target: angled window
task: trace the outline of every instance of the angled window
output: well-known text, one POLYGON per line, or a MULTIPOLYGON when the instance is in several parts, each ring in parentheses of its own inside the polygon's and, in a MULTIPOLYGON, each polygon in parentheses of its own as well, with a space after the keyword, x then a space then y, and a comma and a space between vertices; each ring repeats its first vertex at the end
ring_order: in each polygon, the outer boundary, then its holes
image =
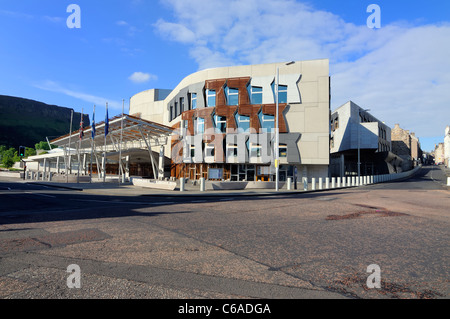
POLYGON ((214 121, 215 127, 217 132, 224 133, 226 133, 226 117, 222 116, 214 115, 214 121))
POLYGON ((237 157, 238 155, 238 146, 235 144, 228 144, 227 147, 227 157, 237 157))
POLYGON ((249 93, 251 104, 262 104, 263 98, 263 92, 262 87, 259 87, 249 86, 249 93))
POLYGON ((196 109, 197 107, 197 94, 195 93, 191 93, 191 109, 196 109))
POLYGON ((239 104, 239 91, 238 89, 226 87, 225 91, 227 100, 227 105, 229 105, 234 106, 239 104))
POLYGON ((216 92, 215 90, 211 90, 207 89, 206 92, 207 107, 215 107, 216 105, 216 92))
POLYGON ((180 114, 185 111, 184 106, 185 108, 184 98, 185 97, 180 97, 180 114))
MULTIPOLYGON (((278 103, 287 103, 287 91, 288 87, 285 85, 279 85, 278 88, 278 103)), ((276 82, 272 83, 272 89, 274 97, 274 101, 276 101, 276 82)))
POLYGON ((250 127, 250 116, 246 116, 236 113, 235 118, 237 124, 237 128, 239 132, 245 132, 249 131, 250 127))
POLYGON ((204 132, 205 126, 205 122, 204 118, 199 117, 195 119, 195 134, 203 134, 204 132))
POLYGON ((261 145, 252 143, 250 143, 250 152, 251 156, 256 157, 261 157, 262 155, 262 149, 261 145))
POLYGON ((258 114, 259 118, 261 127, 263 132, 274 132, 275 126, 275 119, 274 121, 275 116, 273 115, 268 115, 261 112, 258 114))

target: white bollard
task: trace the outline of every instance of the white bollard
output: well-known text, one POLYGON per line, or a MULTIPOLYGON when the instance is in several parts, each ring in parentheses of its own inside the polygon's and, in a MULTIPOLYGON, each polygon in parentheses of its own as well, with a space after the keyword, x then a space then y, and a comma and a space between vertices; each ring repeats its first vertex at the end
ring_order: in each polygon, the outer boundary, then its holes
POLYGON ((325 180, 325 189, 329 189, 330 187, 330 181, 329 177, 326 177, 325 180))
POLYGON ((336 180, 336 184, 337 188, 340 188, 341 186, 341 177, 337 177, 336 180))
POLYGON ((336 179, 337 178, 333 177, 331 179, 331 188, 335 188, 336 186, 336 179))
POLYGON ((316 178, 312 178, 311 181, 311 188, 312 190, 316 190, 316 178))
POLYGON ((347 184, 346 182, 348 188, 349 187, 351 186, 351 178, 349 175, 347 178, 347 184))
POLYGON ((303 188, 306 192, 308 189, 308 179, 307 177, 303 177, 303 188))
POLYGON ((320 177, 319 180, 319 190, 322 190, 323 188, 323 178, 320 177))
POLYGON ((291 190, 291 187, 292 181, 291 177, 288 177, 287 180, 287 190, 291 190))
POLYGON ((450 186, 450 177, 447 177, 447 186, 450 186))
POLYGON ((185 180, 182 176, 182 178, 180 178, 180 190, 182 193, 185 189, 185 180))
POLYGON ((203 191, 201 192, 205 191, 205 180, 202 176, 202 178, 200 178, 200 191, 203 191))
POLYGON ((342 187, 346 187, 346 177, 344 177, 346 176, 342 177, 342 187))

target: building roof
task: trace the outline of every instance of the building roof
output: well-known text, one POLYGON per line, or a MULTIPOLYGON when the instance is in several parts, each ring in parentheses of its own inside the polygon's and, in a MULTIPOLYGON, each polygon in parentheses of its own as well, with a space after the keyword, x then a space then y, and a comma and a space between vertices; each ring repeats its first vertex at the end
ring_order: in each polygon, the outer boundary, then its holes
MULTIPOLYGON (((173 133, 173 129, 167 126, 155 122, 147 121, 131 115, 123 114, 114 117, 108 120, 108 134, 105 142, 105 121, 99 123, 95 123, 95 135, 94 140, 97 145, 110 145, 118 143, 121 139, 123 142, 132 141, 138 141, 144 139, 151 139, 156 141, 161 138, 166 138, 173 133)), ((80 141, 80 131, 78 130, 50 141, 51 144, 58 146, 64 146, 69 147, 69 142, 72 147, 78 146, 82 149, 92 147, 92 126, 83 128, 83 136, 80 141)))

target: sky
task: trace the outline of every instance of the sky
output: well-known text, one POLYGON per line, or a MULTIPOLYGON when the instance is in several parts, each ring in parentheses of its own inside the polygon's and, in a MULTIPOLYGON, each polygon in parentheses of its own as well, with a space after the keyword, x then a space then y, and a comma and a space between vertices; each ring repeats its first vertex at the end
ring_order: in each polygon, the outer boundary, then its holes
POLYGON ((201 69, 217 67, 328 58, 330 62, 332 110, 351 100, 391 127, 398 123, 403 128, 415 133, 425 151, 433 150, 435 143, 443 142, 445 128, 450 122, 450 1, 369 0, 311 0, 307 1, 281 0, 121 0, 107 1, 71 0, 0 0, 0 94, 21 97, 72 108, 91 116, 96 104, 96 121, 104 120, 107 102, 110 117, 128 111, 130 96, 151 88, 174 89, 183 78, 201 69), (368 22, 373 22, 373 13, 379 13, 380 28, 370 28, 368 22), (367 10, 370 4, 376 4, 380 11, 367 10))

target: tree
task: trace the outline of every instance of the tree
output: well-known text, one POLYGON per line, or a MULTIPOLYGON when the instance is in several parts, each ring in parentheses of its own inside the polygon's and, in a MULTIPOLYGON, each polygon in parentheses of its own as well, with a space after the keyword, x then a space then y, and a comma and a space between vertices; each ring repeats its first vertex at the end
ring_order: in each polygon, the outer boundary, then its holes
POLYGON ((14 164, 15 162, 20 161, 20 156, 19 158, 18 153, 14 148, 6 149, 6 147, 2 146, 0 147, 1 157, 1 164, 6 168, 11 168, 14 164))
MULTIPOLYGON (((35 144, 35 149, 38 150, 46 150, 46 151, 50 150, 49 144, 45 141, 41 141, 41 142, 35 144)), ((51 145, 52 149, 55 148, 57 148, 57 146, 53 145, 51 145)))

